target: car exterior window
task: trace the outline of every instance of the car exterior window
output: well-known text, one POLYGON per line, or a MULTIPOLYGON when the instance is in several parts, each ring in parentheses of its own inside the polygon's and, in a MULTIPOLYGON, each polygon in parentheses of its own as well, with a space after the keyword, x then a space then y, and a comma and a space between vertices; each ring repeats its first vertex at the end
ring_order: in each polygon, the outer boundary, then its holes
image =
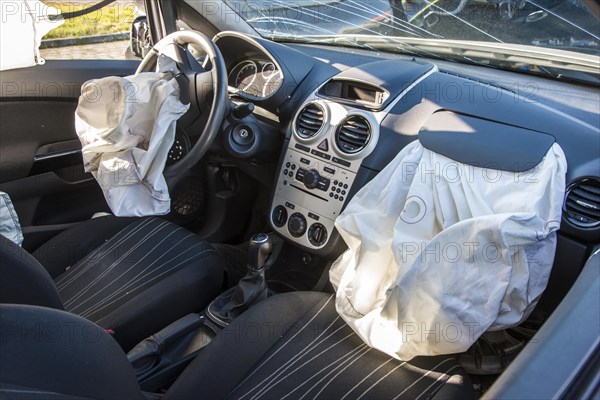
MULTIPOLYGON (((145 8, 143 0, 119 0, 89 14, 65 20, 64 24, 48 33, 43 39, 40 49, 42 57, 47 60, 82 60, 86 59, 113 60, 135 59, 130 43, 130 32, 133 23, 137 20, 145 19, 145 8)), ((82 0, 78 1, 70 0, 45 0, 44 4, 61 10, 63 14, 86 8, 96 4, 98 0, 82 0)))

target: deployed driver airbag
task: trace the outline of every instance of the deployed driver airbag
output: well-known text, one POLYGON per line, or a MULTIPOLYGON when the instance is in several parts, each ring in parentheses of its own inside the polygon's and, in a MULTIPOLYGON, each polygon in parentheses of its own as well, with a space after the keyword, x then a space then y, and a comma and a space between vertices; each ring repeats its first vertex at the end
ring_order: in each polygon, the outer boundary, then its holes
POLYGON ((411 360, 414 356, 459 353, 469 348, 483 332, 517 325, 529 315, 546 286, 553 262, 565 188, 566 159, 558 144, 554 144, 536 167, 520 173, 487 169, 463 164, 428 150, 416 141, 403 149, 394 160, 369 183, 359 191, 336 221, 336 226, 349 248, 334 264, 329 275, 336 290, 336 306, 339 313, 367 344, 401 360, 411 360))
POLYGON ((88 81, 83 85, 76 114, 76 131, 81 141, 85 171, 93 174, 102 189, 111 211, 117 216, 139 216, 167 214, 170 210, 170 198, 163 172, 175 135, 176 121, 190 108, 179 101, 179 87, 175 78, 169 73, 146 72, 124 78, 112 77, 88 81))

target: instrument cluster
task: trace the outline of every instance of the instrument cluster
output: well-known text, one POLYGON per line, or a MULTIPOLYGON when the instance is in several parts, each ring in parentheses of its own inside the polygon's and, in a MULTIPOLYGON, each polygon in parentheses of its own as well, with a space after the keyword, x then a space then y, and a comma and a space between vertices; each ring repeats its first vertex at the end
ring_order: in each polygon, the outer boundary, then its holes
POLYGON ((236 94, 252 99, 264 99, 270 97, 281 86, 283 78, 282 73, 275 63, 270 60, 261 60, 245 59, 234 65, 230 70, 228 76, 228 83, 230 92, 236 94))

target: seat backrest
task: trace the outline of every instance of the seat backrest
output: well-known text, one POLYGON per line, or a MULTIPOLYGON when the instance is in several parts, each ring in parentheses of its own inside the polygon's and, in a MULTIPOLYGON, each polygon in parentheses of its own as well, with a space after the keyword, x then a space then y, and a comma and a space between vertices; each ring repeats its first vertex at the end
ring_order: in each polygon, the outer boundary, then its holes
POLYGON ((0 393, 0 397, 29 399, 34 394, 40 398, 144 399, 143 395, 137 382, 134 372, 121 348, 111 336, 100 327, 82 318, 64 311, 28 305, 0 304, 0 393))
POLYGON ((43 266, 31 255, 25 250, 0 234, 0 303, 21 304, 35 305, 59 309, 63 310, 63 305, 52 279, 43 266))

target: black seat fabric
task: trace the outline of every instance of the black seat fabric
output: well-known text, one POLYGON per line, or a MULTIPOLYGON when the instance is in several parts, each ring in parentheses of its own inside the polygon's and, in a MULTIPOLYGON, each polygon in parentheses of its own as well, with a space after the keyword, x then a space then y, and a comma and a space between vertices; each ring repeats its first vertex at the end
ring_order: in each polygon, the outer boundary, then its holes
POLYGON ((448 398, 466 399, 475 397, 467 374, 451 356, 421 357, 408 362, 401 362, 365 345, 346 323, 336 314, 333 295, 307 292, 295 292, 272 297, 247 311, 219 334, 200 354, 184 372, 167 393, 166 399, 188 399, 192 398, 229 399, 428 399, 448 398))
POLYGON ((43 307, 24 305, 0 304, 0 311, 0 399, 132 399, 143 399, 136 377, 122 350, 103 329, 84 319, 62 311, 43 307))
MULTIPOLYGON (((295 292, 271 297, 255 306, 238 318, 205 347, 165 394, 164 400, 212 399, 466 399, 473 398, 473 391, 467 375, 451 356, 425 357, 406 362, 400 362, 366 346, 337 315, 331 295, 321 293, 295 292)), ((29 399, 65 398, 130 399, 143 398, 134 374, 122 350, 103 329, 82 318, 66 312, 36 306, 3 304, 0 308, 0 398, 29 399)))
MULTIPOLYGON (((192 233, 174 224, 157 218, 123 219, 112 217, 101 217, 82 224, 57 236, 33 253, 54 279, 55 289, 65 310, 84 317, 106 329, 114 330, 117 341, 127 350, 146 337, 186 314, 200 311, 222 289, 223 269, 220 258, 211 246, 192 233)), ((30 301, 27 297, 39 290, 39 284, 27 285, 21 276, 19 292, 7 296, 0 294, 3 303, 32 304, 58 308, 56 302, 30 301)), ((12 277, 25 270, 19 261, 19 265, 10 267, 12 277)), ((26 255, 28 269, 32 271, 36 268, 30 256, 26 255)), ((48 291, 48 281, 44 279, 44 292, 48 291)), ((45 275, 40 265, 36 275, 45 275)), ((3 258, 12 253, 2 250, 3 258)), ((15 287, 11 282, 5 282, 6 286, 15 287)), ((53 298, 50 293, 44 297, 53 298)))

